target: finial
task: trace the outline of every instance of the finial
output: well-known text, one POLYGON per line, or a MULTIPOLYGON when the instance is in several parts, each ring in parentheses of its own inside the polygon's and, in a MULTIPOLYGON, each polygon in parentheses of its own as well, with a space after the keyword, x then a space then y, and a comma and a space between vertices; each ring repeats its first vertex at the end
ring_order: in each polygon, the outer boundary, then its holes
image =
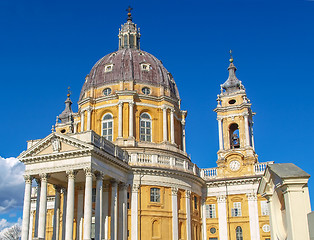
POLYGON ((52 130, 51 128, 52 133, 55 132, 55 127, 56 126, 52 125, 52 130))
POLYGON ((128 12, 128 16, 127 20, 130 21, 132 21, 131 11, 134 9, 130 6, 125 10, 128 12))
POLYGON ((230 50, 229 53, 230 53, 230 57, 229 62, 232 63, 233 63, 233 61, 232 50, 230 50))
POLYGON ((71 94, 70 87, 69 85, 68 90, 67 97, 69 98, 71 94))

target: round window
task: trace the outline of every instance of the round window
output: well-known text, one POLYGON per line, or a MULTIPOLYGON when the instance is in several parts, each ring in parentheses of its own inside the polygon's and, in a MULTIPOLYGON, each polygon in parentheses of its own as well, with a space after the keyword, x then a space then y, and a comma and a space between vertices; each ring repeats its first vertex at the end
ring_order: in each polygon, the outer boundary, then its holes
POLYGON ((146 95, 149 95, 151 92, 149 88, 148 87, 144 87, 143 89, 142 87, 142 93, 146 95))
POLYGON ((229 101, 229 104, 235 104, 237 102, 235 101, 237 100, 233 99, 229 101))
POLYGON ((106 96, 110 95, 111 93, 111 89, 110 88, 106 88, 103 90, 103 94, 106 96))
POLYGON ((211 229, 210 227, 210 232, 211 234, 215 234, 216 232, 216 228, 212 227, 211 229))
POLYGON ((266 224, 265 225, 264 224, 262 228, 264 232, 270 232, 270 225, 266 224))

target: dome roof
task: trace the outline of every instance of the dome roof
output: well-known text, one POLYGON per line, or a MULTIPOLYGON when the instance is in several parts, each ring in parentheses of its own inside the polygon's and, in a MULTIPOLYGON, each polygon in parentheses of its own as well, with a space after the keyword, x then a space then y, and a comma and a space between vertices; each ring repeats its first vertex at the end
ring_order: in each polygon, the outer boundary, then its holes
POLYGON ((172 97, 180 99, 177 87, 172 76, 163 65, 161 61, 151 54, 135 48, 124 48, 103 57, 96 63, 87 77, 80 94, 80 100, 84 97, 84 93, 92 87, 99 87, 103 85, 114 84, 118 83, 121 81, 128 81, 132 80, 136 83, 158 86, 163 86, 169 89, 172 97), (106 66, 111 66, 110 71, 106 71, 106 66), (143 70, 143 64, 147 66, 147 70, 143 70))

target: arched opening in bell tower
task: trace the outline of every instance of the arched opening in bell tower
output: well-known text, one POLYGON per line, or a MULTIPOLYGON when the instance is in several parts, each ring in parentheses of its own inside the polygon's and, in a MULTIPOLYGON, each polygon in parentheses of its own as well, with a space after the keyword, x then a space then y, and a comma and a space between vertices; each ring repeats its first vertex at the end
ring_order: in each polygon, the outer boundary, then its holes
POLYGON ((232 123, 229 128, 230 143, 230 147, 231 149, 240 148, 240 146, 239 131, 238 124, 234 123, 232 123))

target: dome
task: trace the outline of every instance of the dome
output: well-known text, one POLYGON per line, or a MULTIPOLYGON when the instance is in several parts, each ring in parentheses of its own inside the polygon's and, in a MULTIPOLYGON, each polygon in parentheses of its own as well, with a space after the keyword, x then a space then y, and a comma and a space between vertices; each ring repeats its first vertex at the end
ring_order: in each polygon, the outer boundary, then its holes
POLYGON ((179 95, 177 87, 172 76, 163 65, 161 61, 151 54, 136 48, 122 48, 115 52, 109 54, 100 59, 94 66, 87 77, 80 94, 80 100, 84 98, 84 93, 94 86, 96 88, 105 85, 116 84, 122 81, 134 81, 134 84, 145 84, 158 87, 162 86, 166 89, 170 89, 171 97, 179 99, 179 95))

